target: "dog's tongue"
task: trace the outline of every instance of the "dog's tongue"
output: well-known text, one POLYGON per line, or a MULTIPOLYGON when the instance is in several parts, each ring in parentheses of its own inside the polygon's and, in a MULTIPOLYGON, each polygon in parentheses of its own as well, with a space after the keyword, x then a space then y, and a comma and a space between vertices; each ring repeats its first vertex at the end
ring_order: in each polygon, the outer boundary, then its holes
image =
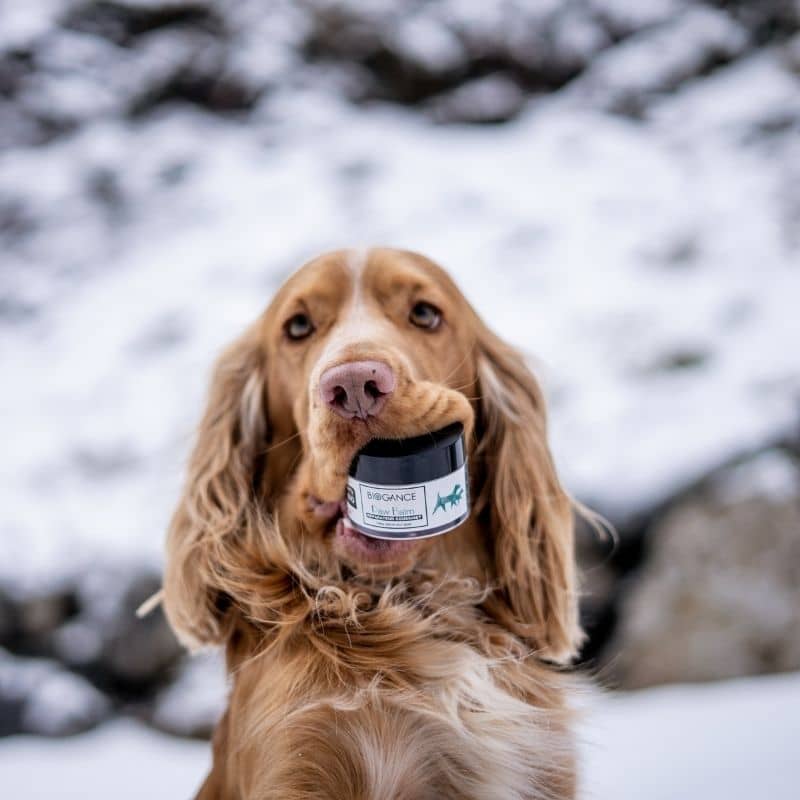
POLYGON ((387 549, 387 546, 391 545, 391 541, 378 539, 366 536, 355 529, 347 518, 344 517, 337 521, 337 534, 346 539, 353 539, 359 542, 363 546, 376 550, 387 549))
POLYGON ((309 496, 308 500, 309 508, 315 516, 321 519, 331 519, 340 513, 344 513, 344 501, 323 501, 313 496, 309 496))
POLYGON ((349 550, 366 557, 372 556, 377 557, 403 553, 413 546, 413 542, 380 539, 367 536, 356 530, 345 516, 336 521, 336 536, 347 546, 349 550))

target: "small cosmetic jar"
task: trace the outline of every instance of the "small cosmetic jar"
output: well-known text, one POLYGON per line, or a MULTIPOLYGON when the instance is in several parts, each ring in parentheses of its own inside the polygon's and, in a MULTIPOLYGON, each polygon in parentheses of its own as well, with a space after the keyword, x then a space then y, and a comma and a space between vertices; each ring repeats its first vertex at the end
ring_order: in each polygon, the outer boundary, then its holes
POLYGON ((449 532, 467 519, 470 510, 467 467, 462 423, 454 423, 437 432, 403 440, 374 439, 360 451, 351 464, 346 493, 347 516, 352 526, 362 534, 378 539, 405 540, 431 537, 449 532))

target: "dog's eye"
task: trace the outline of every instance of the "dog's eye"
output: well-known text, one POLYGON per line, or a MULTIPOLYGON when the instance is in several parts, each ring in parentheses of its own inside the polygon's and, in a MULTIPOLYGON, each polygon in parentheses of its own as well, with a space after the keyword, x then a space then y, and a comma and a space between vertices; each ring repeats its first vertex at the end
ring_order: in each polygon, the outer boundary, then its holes
POLYGON ((315 330, 312 322, 309 316, 304 313, 297 313, 288 320, 284 325, 284 329, 288 338, 295 341, 304 339, 311 335, 315 330))
POLYGON ((429 330, 434 330, 438 328, 442 320, 442 315, 438 308, 427 302, 421 301, 415 304, 411 310, 409 318, 410 322, 416 326, 422 328, 429 330))

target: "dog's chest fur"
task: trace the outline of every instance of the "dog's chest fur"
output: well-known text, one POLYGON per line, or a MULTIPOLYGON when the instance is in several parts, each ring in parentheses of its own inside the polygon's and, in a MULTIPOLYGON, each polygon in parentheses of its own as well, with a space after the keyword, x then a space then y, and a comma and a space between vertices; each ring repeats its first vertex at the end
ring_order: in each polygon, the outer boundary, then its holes
POLYGON ((427 659, 415 666, 408 657, 394 668, 388 662, 383 669, 366 666, 375 654, 352 652, 339 661, 310 638, 241 665, 236 673, 230 711, 238 726, 237 739, 245 745, 238 757, 257 767, 236 772, 253 775, 253 784, 239 789, 243 796, 265 798, 359 797, 368 800, 420 800, 446 797, 481 800, 551 800, 573 797, 572 746, 560 677, 538 663, 495 664, 476 648, 462 642, 433 639, 414 643, 427 659))

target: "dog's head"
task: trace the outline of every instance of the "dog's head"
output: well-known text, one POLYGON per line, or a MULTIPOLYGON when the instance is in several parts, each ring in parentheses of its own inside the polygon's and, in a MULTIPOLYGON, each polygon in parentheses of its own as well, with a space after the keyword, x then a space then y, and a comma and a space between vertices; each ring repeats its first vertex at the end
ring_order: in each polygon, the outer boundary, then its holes
MULTIPOLYGON (((237 585, 220 553, 254 546, 243 531, 254 516, 274 520, 257 534, 275 538, 286 557, 335 582, 358 576, 378 582, 415 572, 474 578, 490 589, 484 604, 487 613, 532 644, 543 657, 562 662, 572 655, 581 637, 577 622, 571 505, 555 474, 546 439, 545 412, 540 389, 519 354, 489 331, 445 272, 425 257, 405 251, 373 249, 328 253, 305 265, 284 284, 262 316, 223 353, 216 367, 185 490, 170 529, 165 587, 167 612, 174 627, 188 643, 218 641, 225 633, 220 618, 238 605, 237 585), (387 542, 366 538, 341 521, 341 511, 348 470, 354 456, 372 438, 403 438, 434 431, 458 420, 465 426, 474 501, 472 517, 453 532, 429 540, 387 542)), ((253 556, 255 572, 270 569, 253 556)))

